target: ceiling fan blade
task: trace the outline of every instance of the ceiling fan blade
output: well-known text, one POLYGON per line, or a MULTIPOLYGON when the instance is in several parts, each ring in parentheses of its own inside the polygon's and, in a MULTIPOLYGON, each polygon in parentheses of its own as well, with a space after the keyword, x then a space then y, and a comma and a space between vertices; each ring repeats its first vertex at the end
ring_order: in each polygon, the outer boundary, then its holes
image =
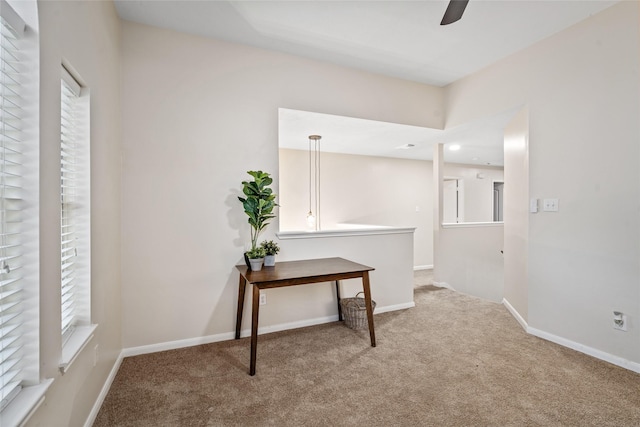
POLYGON ((469 0, 450 0, 449 4, 446 10, 440 25, 447 25, 457 21, 461 18, 469 0))

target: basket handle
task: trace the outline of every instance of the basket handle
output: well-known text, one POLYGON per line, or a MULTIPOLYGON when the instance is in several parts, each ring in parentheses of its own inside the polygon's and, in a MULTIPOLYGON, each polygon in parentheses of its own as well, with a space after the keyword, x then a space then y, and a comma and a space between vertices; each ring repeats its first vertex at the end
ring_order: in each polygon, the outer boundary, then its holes
POLYGON ((347 299, 349 300, 344 300, 343 303, 346 308, 351 308, 362 309, 358 303, 352 299, 347 299))
MULTIPOLYGON (((365 307, 361 307, 357 302, 352 299, 348 299, 344 301, 345 308, 346 307, 354 307, 360 310, 364 310, 366 309, 366 305, 365 303, 365 307)), ((355 296, 355 298, 359 297, 357 296, 363 293, 363 291, 359 291, 355 296)))

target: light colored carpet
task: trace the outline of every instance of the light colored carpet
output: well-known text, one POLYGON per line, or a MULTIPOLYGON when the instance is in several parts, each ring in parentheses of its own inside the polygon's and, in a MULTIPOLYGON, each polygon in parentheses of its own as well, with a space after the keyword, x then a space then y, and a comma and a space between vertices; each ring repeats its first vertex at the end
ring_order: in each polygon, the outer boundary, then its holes
POLYGON ((526 334, 503 306, 425 284, 415 289, 416 308, 375 315, 377 348, 370 347, 368 331, 353 331, 338 322, 259 336, 257 376, 248 376, 249 346, 248 338, 128 358, 124 360, 94 426, 529 426, 640 426, 640 375, 526 334))
POLYGON ((418 287, 428 285, 433 285, 433 270, 429 269, 430 270, 418 270, 414 271, 414 287, 418 287))

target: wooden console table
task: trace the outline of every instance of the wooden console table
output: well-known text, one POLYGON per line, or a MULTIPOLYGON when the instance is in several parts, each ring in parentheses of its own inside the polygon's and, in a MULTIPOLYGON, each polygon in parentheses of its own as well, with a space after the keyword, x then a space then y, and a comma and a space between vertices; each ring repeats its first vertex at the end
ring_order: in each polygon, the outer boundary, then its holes
POLYGON ((236 266, 240 274, 235 338, 239 340, 241 327, 246 285, 253 284, 251 338, 250 375, 255 375, 256 363, 260 290, 265 289, 314 283, 335 281, 337 293, 339 318, 343 320, 340 305, 339 280, 362 277, 371 346, 376 347, 369 277, 369 273, 373 268, 341 258, 327 258, 325 259, 318 259, 283 262, 278 262, 275 267, 264 267, 259 271, 250 271, 245 264, 236 266))

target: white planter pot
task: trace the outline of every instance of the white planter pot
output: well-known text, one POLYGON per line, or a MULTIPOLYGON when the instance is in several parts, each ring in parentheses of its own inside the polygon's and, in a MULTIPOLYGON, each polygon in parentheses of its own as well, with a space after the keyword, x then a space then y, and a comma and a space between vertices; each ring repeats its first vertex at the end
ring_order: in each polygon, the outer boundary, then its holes
POLYGON ((249 259, 250 264, 252 272, 253 271, 259 271, 262 269, 264 258, 258 258, 254 259, 249 259))
POLYGON ((266 255, 264 259, 264 266, 275 266, 275 255, 266 255))

